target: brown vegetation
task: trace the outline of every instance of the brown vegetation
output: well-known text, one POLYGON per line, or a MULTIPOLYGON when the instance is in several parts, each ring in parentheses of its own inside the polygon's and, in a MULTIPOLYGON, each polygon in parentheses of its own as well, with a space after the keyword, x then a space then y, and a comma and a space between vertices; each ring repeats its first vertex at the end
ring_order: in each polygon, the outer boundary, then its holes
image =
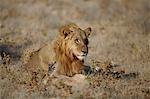
POLYGON ((0 71, 0 98, 5 99, 16 98, 14 99, 40 98, 44 99, 53 98, 61 98, 59 97, 68 98, 115 98, 140 98, 138 99, 150 98, 150 38, 150 22, 149 13, 150 9, 149 4, 149 0, 74 0, 4 0, 0 0, 0 71), (46 85, 43 85, 42 81, 45 76, 44 70, 38 68, 34 68, 34 71, 27 71, 23 66, 23 60, 29 59, 28 53, 36 51, 46 43, 54 38, 58 32, 59 27, 69 22, 73 22, 84 28, 88 26, 92 26, 93 33, 89 39, 89 53, 87 58, 85 61, 85 65, 91 66, 86 68, 82 75, 76 75, 71 78, 58 78, 49 79, 46 85))

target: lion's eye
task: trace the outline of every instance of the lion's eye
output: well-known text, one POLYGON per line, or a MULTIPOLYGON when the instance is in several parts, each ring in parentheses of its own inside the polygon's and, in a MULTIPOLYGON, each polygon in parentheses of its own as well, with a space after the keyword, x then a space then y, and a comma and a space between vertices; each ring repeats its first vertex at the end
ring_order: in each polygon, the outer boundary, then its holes
POLYGON ((75 42, 78 43, 81 41, 79 39, 75 39, 75 42))

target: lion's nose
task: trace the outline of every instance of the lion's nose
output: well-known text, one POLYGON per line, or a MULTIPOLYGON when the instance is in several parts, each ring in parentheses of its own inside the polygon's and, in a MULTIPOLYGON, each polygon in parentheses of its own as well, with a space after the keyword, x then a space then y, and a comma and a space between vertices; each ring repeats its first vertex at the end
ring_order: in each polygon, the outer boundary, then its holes
POLYGON ((82 48, 81 52, 82 52, 85 57, 88 53, 88 49, 87 46, 83 45, 82 48))
POLYGON ((86 51, 88 50, 82 50, 83 55, 86 56, 88 52, 86 51))

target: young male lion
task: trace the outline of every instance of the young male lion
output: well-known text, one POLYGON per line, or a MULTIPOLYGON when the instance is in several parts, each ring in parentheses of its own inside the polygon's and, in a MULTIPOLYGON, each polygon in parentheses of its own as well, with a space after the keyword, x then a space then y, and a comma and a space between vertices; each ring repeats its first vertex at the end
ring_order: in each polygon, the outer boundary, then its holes
POLYGON ((68 76, 72 76, 75 74, 80 73, 81 68, 82 69, 84 62, 84 58, 87 56, 88 52, 88 38, 91 33, 91 29, 90 27, 84 30, 83 30, 80 28, 75 24, 71 23, 61 27, 59 30, 59 33, 55 40, 49 43, 45 46, 43 47, 34 54, 33 55, 31 58, 31 60, 26 65, 31 67, 34 66, 39 66, 41 67, 48 72, 48 65, 54 65, 55 67, 55 68, 52 74, 54 76, 61 74, 62 75, 68 76))

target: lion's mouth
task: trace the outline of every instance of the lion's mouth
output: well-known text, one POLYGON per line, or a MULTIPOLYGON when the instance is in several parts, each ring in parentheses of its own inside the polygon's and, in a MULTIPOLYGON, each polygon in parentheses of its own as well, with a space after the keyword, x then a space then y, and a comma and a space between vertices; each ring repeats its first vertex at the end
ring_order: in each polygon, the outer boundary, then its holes
POLYGON ((85 59, 87 55, 83 55, 85 54, 81 55, 76 55, 76 57, 80 60, 84 60, 85 59))
POLYGON ((80 60, 84 60, 86 58, 87 54, 87 53, 75 52, 73 54, 76 58, 80 60))

